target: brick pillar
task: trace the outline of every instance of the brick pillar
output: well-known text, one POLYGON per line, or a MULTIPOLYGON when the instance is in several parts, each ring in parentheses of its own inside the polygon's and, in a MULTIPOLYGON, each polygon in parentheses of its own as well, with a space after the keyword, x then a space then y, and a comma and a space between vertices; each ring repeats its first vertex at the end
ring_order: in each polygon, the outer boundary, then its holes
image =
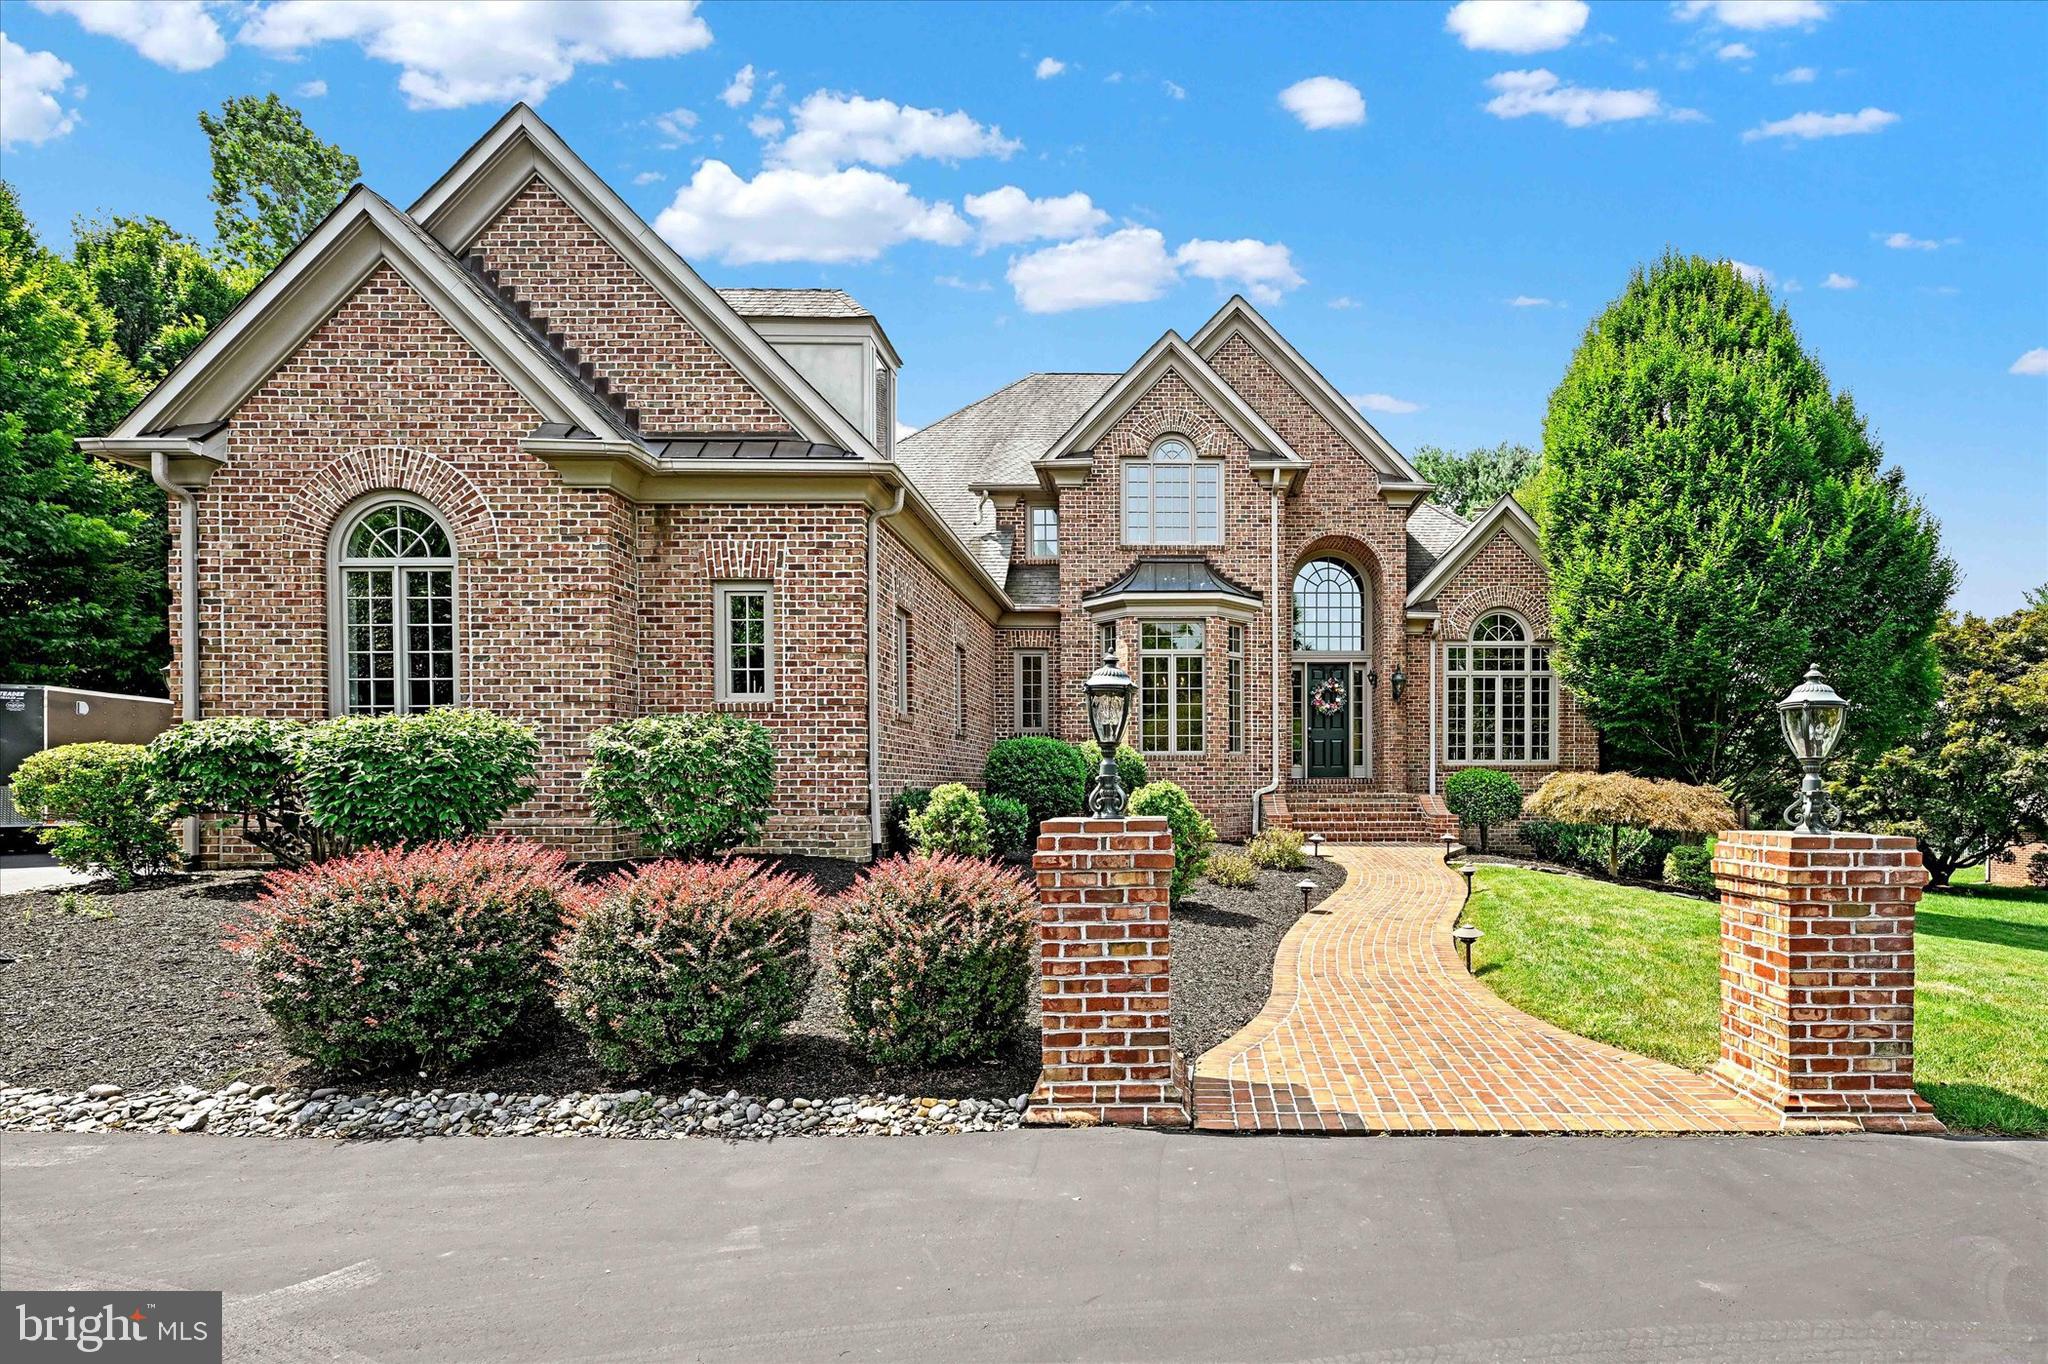
POLYGON ((1909 838, 1852 833, 1805 835, 1781 831, 1744 831, 1721 834, 1712 868, 1721 892, 1721 1046, 1713 1075, 1744 1096, 1779 1113, 1788 1128, 1858 1127, 1878 1131, 1939 1131, 1942 1127, 1913 1088, 1914 915, 1926 877, 1915 843, 1909 838))
POLYGON ((1163 817, 1112 820, 1072 818, 1045 822, 1033 861, 1039 890, 1042 1017, 1042 1068, 1025 1120, 1037 1124, 1183 1126, 1189 1121, 1181 1070, 1171 1039, 1169 895, 1173 856, 1171 833, 1163 817))

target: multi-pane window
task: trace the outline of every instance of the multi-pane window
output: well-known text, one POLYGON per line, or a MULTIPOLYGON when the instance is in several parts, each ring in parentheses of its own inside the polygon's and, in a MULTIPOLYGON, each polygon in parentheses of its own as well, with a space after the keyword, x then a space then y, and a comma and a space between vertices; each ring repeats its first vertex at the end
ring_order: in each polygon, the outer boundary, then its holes
POLYGON ((1129 544, 1221 544, 1221 500, 1222 464, 1216 460, 1197 460, 1189 444, 1177 438, 1167 438, 1154 447, 1147 458, 1123 463, 1123 507, 1124 541, 1129 544))
POLYGON ((1048 558, 1058 556, 1058 513, 1056 508, 1047 506, 1033 506, 1030 510, 1030 552, 1033 557, 1048 558))
POLYGON ((1101 623, 1099 630, 1099 651, 1103 658, 1115 657, 1118 653, 1117 627, 1114 621, 1101 623))
POLYGON ((967 702, 967 660, 965 646, 957 643, 954 647, 955 674, 954 703, 955 737, 964 737, 966 726, 967 702))
POLYGON ((899 606, 894 621, 895 686, 896 711, 900 714, 909 714, 911 707, 911 634, 910 613, 899 606))
POLYGON ((1228 750, 1233 753, 1242 752, 1244 745, 1244 627, 1233 625, 1228 627, 1227 644, 1227 732, 1228 750))
POLYGON ((446 528, 430 511, 407 500, 375 504, 356 517, 340 541, 337 567, 341 597, 341 708, 356 714, 412 713, 456 702, 455 554, 446 528))
POLYGON ((766 700, 773 695, 771 588, 764 584, 720 584, 716 593, 716 631, 717 671, 715 695, 718 700, 766 700))
POLYGON ((1020 652, 1015 658, 1016 727, 1021 734, 1045 733, 1048 729, 1047 690, 1049 655, 1043 652, 1020 652))
POLYGON ((1198 622, 1145 622, 1140 625, 1139 663, 1140 747, 1151 752, 1200 752, 1204 747, 1203 678, 1204 626, 1198 622))
POLYGON ((1470 642, 1451 644, 1446 649, 1446 756, 1449 761, 1551 762, 1555 682, 1549 666, 1549 648, 1530 643, 1522 623, 1513 615, 1498 611, 1482 618, 1472 630, 1470 642))
POLYGON ((1318 559, 1303 565, 1296 573, 1293 588, 1293 648, 1297 651, 1324 652, 1356 652, 1365 649, 1363 595, 1359 577, 1348 565, 1333 559, 1318 559))

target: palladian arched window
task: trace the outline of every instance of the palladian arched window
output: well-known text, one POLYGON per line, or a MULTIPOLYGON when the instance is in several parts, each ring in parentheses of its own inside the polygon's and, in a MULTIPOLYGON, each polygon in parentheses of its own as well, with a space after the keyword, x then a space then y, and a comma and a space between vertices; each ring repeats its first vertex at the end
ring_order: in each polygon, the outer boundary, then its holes
POLYGON ((1363 592, 1359 577, 1351 567, 1339 560, 1326 558, 1309 561, 1298 570, 1293 585, 1293 648, 1298 652, 1360 652, 1365 650, 1363 592))
POLYGON ((339 709, 352 714, 410 713, 453 704, 456 699, 456 557, 452 537, 436 513, 415 498, 393 497, 373 502, 356 513, 337 538, 334 589, 337 593, 340 655, 338 671, 339 709))
POLYGON ((1450 761, 1546 763, 1552 761, 1556 682, 1549 666, 1549 647, 1533 642, 1523 622, 1512 613, 1496 611, 1480 617, 1471 631, 1470 642, 1447 645, 1446 706, 1446 758, 1450 761))
POLYGON ((1221 525, 1222 461, 1198 458, 1189 443, 1175 435, 1157 441, 1145 458, 1123 461, 1123 542, 1132 545, 1221 544, 1223 538, 1221 525))

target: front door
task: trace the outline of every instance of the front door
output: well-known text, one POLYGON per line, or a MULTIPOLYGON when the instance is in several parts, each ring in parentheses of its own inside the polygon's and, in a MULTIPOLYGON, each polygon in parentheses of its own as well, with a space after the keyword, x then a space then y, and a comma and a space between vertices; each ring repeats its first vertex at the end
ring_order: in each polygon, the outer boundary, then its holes
POLYGON ((1347 777, 1350 771, 1349 716, 1351 709, 1349 663, 1306 665, 1307 743, 1306 777, 1347 777))

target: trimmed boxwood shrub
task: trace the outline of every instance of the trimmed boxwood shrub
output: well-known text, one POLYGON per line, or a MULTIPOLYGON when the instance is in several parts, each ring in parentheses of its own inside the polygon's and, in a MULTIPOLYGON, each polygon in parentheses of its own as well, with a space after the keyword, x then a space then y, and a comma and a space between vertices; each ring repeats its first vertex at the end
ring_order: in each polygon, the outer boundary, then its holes
POLYGON ((856 1047, 873 1062, 886 1065, 921 1064, 988 1057, 997 1051, 1014 1031, 1030 989, 1037 905, 1035 891, 1013 871, 988 862, 949 856, 917 857, 877 863, 836 900, 837 970, 843 987, 848 1034, 856 1047))
POLYGON ((643 835, 650 846, 664 854, 700 859, 758 841, 770 810, 774 791, 774 750, 769 730, 759 722, 726 712, 643 717, 600 729, 591 738, 592 761, 582 783, 597 818, 643 835))
POLYGON ((910 818, 925 807, 933 794, 930 788, 906 787, 895 795, 889 803, 885 821, 886 846, 890 852, 899 854, 909 852, 912 845, 908 826, 910 818))
POLYGON ((617 1077, 690 1062, 741 1062, 760 1047, 776 1040, 801 1011, 811 979, 810 931, 822 900, 808 880, 789 874, 764 874, 758 862, 737 859, 721 863, 665 861, 610 877, 579 901, 553 955, 559 971, 558 1007, 584 1038, 599 1068, 617 1077))
POLYGON ((1021 802, 1005 796, 993 795, 983 797, 982 804, 988 820, 993 851, 998 857, 1019 858, 1028 854, 1032 847, 1032 833, 1029 812, 1021 802))
POLYGON ((1256 885, 1258 878, 1258 867, 1250 856, 1226 850, 1213 852, 1208 862, 1207 877, 1212 883, 1226 888, 1240 889, 1256 885))
POLYGON ((1215 838, 1213 825, 1202 815, 1182 788, 1170 781, 1157 781, 1144 786, 1134 793, 1128 805, 1129 815, 1165 816, 1172 834, 1175 858, 1170 894, 1172 902, 1178 903, 1201 875, 1207 863, 1215 838))
POLYGON ((342 847, 361 848, 463 838, 483 832, 531 795, 540 749, 531 729, 478 709, 445 708, 410 715, 342 716, 311 726, 296 744, 300 786, 309 820, 342 847))
POLYGON ((999 741, 991 749, 984 769, 984 789, 990 794, 1016 799, 1026 807, 1034 829, 1048 819, 1077 815, 1082 812, 1088 769, 1079 749, 1061 740, 1041 736, 1012 738, 999 741))
MULTIPOLYGON (((1119 783, 1127 797, 1150 782, 1149 773, 1144 757, 1128 744, 1119 744, 1115 754, 1115 761, 1119 783)), ((1087 796, 1091 797, 1098 782, 1102 758, 1100 745, 1091 738, 1078 746, 1085 765, 1086 775, 1084 802, 1087 796)))
POLYGON ((491 840, 364 851, 302 870, 273 872, 264 897, 254 904, 224 945, 252 966, 262 1004, 289 1049, 328 1071, 362 1073, 397 1067, 438 1071, 470 1062, 537 1033, 550 1013, 547 953, 576 894, 562 853, 521 841, 491 840))
POLYGON ((1521 786, 1511 775, 1490 768, 1465 768, 1452 773, 1445 783, 1445 801, 1450 811, 1458 816, 1463 823, 1476 826, 1480 835, 1480 852, 1487 852, 1489 828, 1512 821, 1522 814, 1524 798, 1521 786))
POLYGON ((910 818, 908 826, 914 849, 923 854, 951 854, 969 857, 987 857, 993 849, 990 828, 979 795, 962 783, 946 783, 934 789, 924 808, 910 818))
POLYGON ((1247 846, 1248 859, 1257 867, 1281 870, 1300 870, 1306 867, 1306 835, 1297 829, 1268 828, 1255 836, 1247 846))
POLYGON ((12 798, 18 810, 38 818, 63 822, 38 830, 38 837, 62 866, 75 871, 106 874, 124 887, 136 878, 176 868, 179 847, 168 829, 167 814, 153 793, 145 748, 136 745, 95 742, 60 746, 29 755, 17 769, 12 780, 12 798))
POLYGON ((1711 867, 1717 840, 1710 837, 1702 844, 1679 844, 1665 854, 1662 870, 1664 880, 1671 884, 1699 891, 1712 892, 1716 887, 1711 867))
POLYGON ((242 837, 287 867, 299 866, 345 851, 339 842, 314 825, 306 811, 299 779, 299 747, 308 732, 300 723, 252 716, 219 716, 185 722, 157 736, 148 746, 149 774, 157 795, 173 816, 224 815, 237 817, 242 837))

